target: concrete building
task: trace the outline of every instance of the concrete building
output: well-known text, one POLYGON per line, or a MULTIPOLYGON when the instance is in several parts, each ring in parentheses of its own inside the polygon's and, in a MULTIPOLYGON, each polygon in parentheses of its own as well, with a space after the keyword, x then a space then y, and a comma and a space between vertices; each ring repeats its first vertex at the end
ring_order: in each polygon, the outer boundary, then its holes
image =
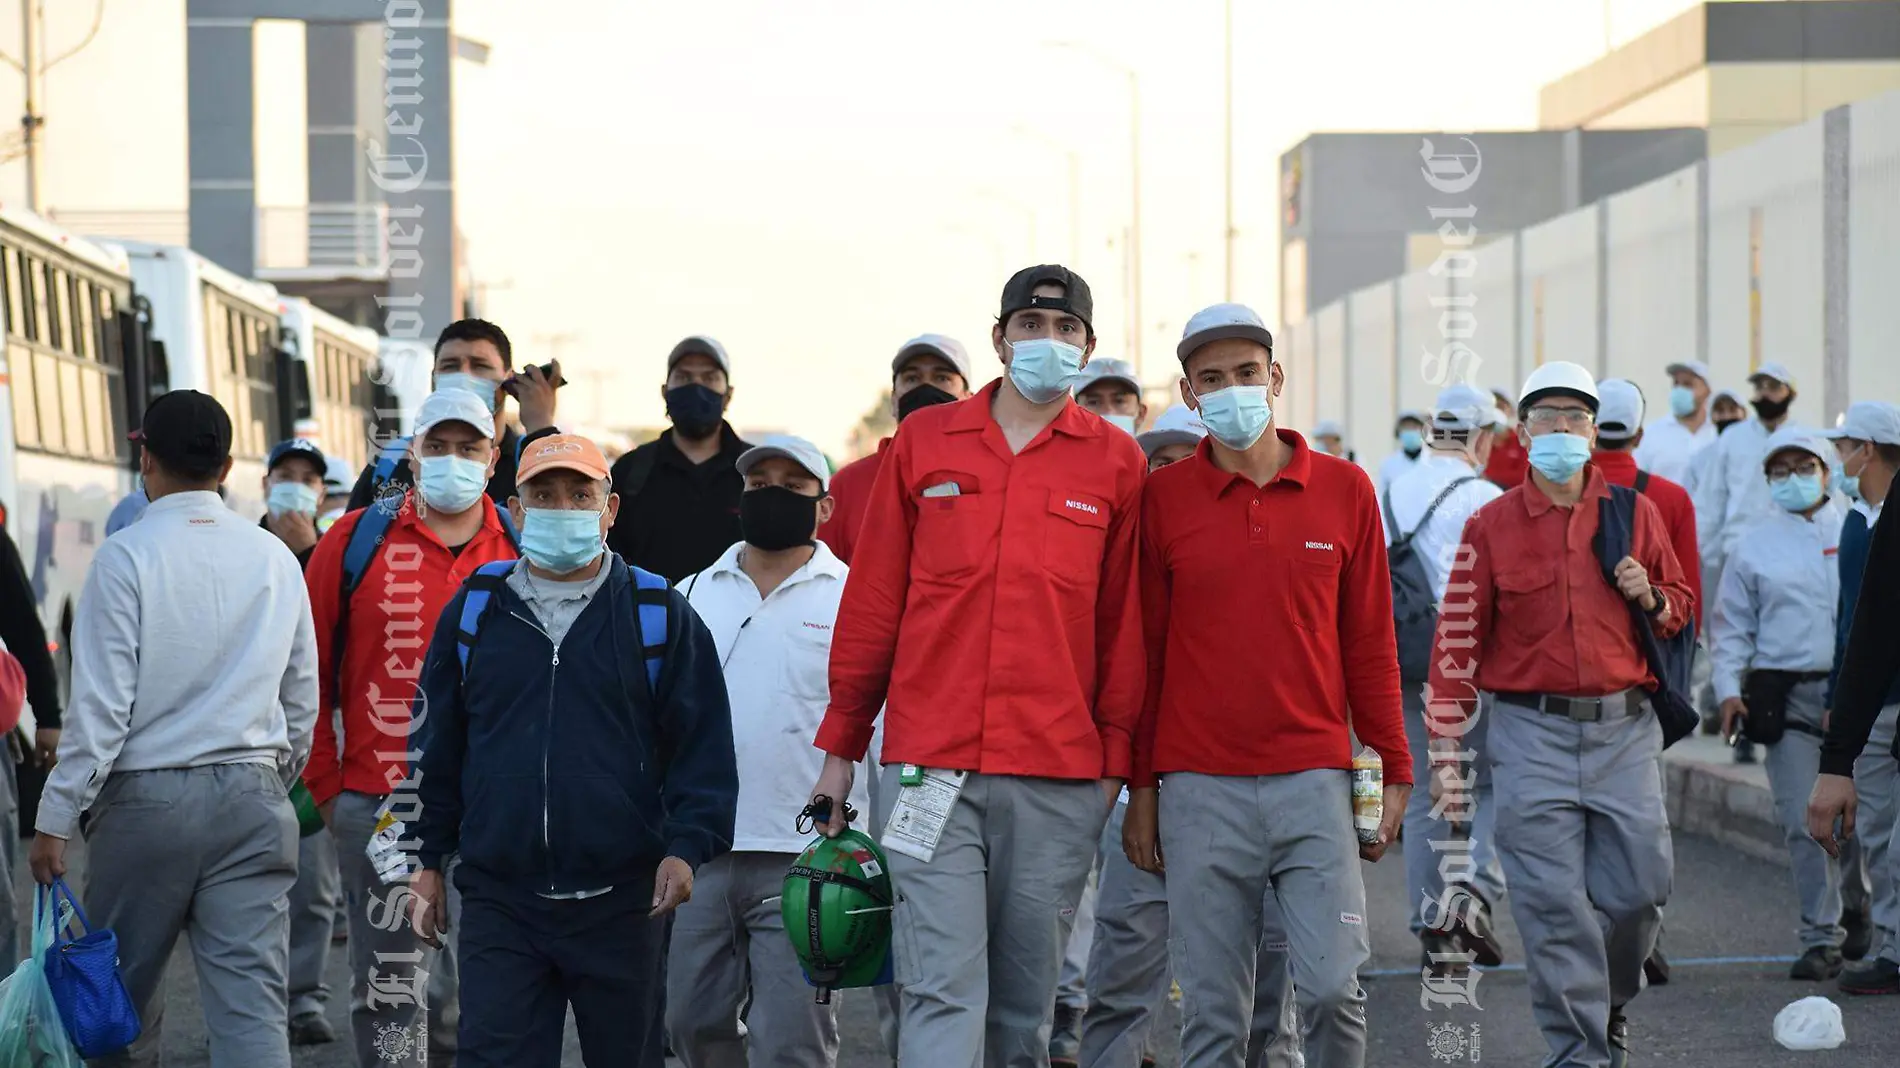
POLYGON ((1701 4, 1541 90, 1539 100, 1540 126, 1549 130, 1696 127, 1707 130, 1709 155, 1716 155, 1817 117, 1838 106, 1900 87, 1900 0, 1755 0, 1701 4))
POLYGON ((1479 238, 1531 225, 1693 164, 1705 157, 1705 136, 1699 128, 1658 130, 1356 133, 1317 133, 1281 156, 1281 323, 1290 325, 1351 292, 1432 263, 1441 250, 1440 227, 1454 221, 1460 233, 1476 228, 1479 238), (1426 179, 1428 167, 1438 174, 1440 188, 1463 188, 1449 195, 1426 179), (1433 215, 1468 208, 1465 216, 1433 215))

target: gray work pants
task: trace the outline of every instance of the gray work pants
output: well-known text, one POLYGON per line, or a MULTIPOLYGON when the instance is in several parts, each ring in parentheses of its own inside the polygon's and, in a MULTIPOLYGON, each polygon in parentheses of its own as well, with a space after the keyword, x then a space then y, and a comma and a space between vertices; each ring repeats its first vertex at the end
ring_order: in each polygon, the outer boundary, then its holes
POLYGON ((297 820, 276 767, 253 764, 224 764, 196 768, 113 773, 91 808, 86 833, 89 866, 85 900, 90 922, 117 935, 121 974, 144 1027, 140 1038, 127 1052, 91 1062, 109 1068, 158 1066, 162 1044, 166 969, 180 934, 190 940, 210 1044, 211 1068, 288 1068, 288 894, 296 876, 297 820))
POLYGON ((1181 1068, 1242 1068, 1246 1061, 1259 978, 1257 970, 1270 899, 1278 904, 1286 930, 1288 959, 1304 1032, 1304 1057, 1317 1068, 1363 1068, 1366 1044, 1365 994, 1357 975, 1369 956, 1365 917, 1365 891, 1352 821, 1349 772, 1337 769, 1317 769, 1292 774, 1252 777, 1170 773, 1163 778, 1159 807, 1160 839, 1167 863, 1171 966, 1182 994, 1181 1068))
MULTIPOLYGON (((1153 1026, 1170 988, 1168 907, 1164 877, 1134 868, 1119 846, 1126 806, 1117 804, 1104 835, 1093 951, 1089 960, 1087 984, 1090 996, 1082 1032, 1080 1068, 1136 1068, 1153 1050, 1153 1026)), ((1287 939, 1277 903, 1270 898, 1263 913, 1263 934, 1257 961, 1254 1005, 1246 1065, 1250 1068, 1301 1068, 1300 1031, 1287 960, 1287 939)))
MULTIPOLYGON (((863 766, 862 771, 869 776, 866 784, 870 811, 868 815, 869 831, 874 840, 881 840, 886 816, 896 800, 900 768, 897 764, 882 768, 876 765, 875 758, 881 750, 881 744, 873 747, 870 758, 863 766)), ((892 1065, 896 1066, 899 1050, 900 997, 898 985, 894 982, 870 988, 882 1043, 892 1065)))
POLYGON ((1102 856, 1099 849, 1075 913, 1074 923, 1064 955, 1058 983, 1056 1003, 1080 1013, 1088 1003, 1087 977, 1093 940, 1102 856))
MULTIPOLYGON (((1490 774, 1479 760, 1468 771, 1475 784, 1466 802, 1473 809, 1470 822, 1457 834, 1449 816, 1434 816, 1431 794, 1430 737, 1425 718, 1423 689, 1408 685, 1403 692, 1404 724, 1413 759, 1413 790, 1404 815, 1403 847, 1412 934, 1421 936, 1431 924, 1448 931, 1447 908, 1463 914, 1462 903, 1446 896, 1446 871, 1470 870, 1468 884, 1490 907, 1500 907, 1506 887, 1494 846, 1496 807, 1490 774)), ((1482 696, 1476 716, 1458 742, 1461 749, 1483 753, 1490 720, 1495 714, 1495 700, 1489 694, 1482 696)), ((1460 777, 1466 777, 1467 769, 1459 768, 1460 777)))
POLYGON ((335 838, 327 829, 300 839, 297 879, 290 893, 289 1008, 291 1020, 310 1013, 321 1015, 327 1011, 330 991, 326 975, 334 927, 339 915, 342 895, 335 838))
POLYGON ((900 899, 893 914, 895 971, 901 995, 900 1064, 942 1068, 1039 1068, 1047 1064, 1056 983, 1082 891, 1111 802, 1097 780, 1069 781, 969 774, 932 858, 928 863, 894 852, 888 854, 900 899))
POLYGON ((750 1063, 788 1068, 830 1068, 835 1062, 839 1045, 835 1005, 817 1005, 815 989, 804 981, 782 918, 780 899, 786 873, 796 859, 795 853, 738 852, 726 854, 704 864, 696 873, 692 898, 677 911, 668 953, 665 1027, 674 1053, 685 1068, 745 1068, 750 1063))
POLYGON ((1643 964, 1654 946, 1661 914, 1673 884, 1673 855, 1659 766, 1661 731, 1653 712, 1595 722, 1580 722, 1499 700, 1486 744, 1497 810, 1495 844, 1505 871, 1515 921, 1523 938, 1534 1015, 1550 1049, 1544 1068, 1605 1068, 1609 1063, 1607 1029, 1611 1007, 1625 1005, 1642 990, 1643 964))
POLYGON ((1877 720, 1867 745, 1854 767, 1854 780, 1858 795, 1857 834, 1872 888, 1872 916, 1875 929, 1873 948, 1869 953, 1900 965, 1900 845, 1895 845, 1896 821, 1900 819, 1900 793, 1896 789, 1900 770, 1891 751, 1900 714, 1900 704, 1886 706, 1877 720))
POLYGON ((1797 684, 1789 693, 1786 714, 1789 728, 1779 741, 1766 747, 1765 768, 1791 860, 1792 874, 1800 910, 1799 937, 1803 950, 1817 946, 1840 946, 1845 933, 1840 924, 1844 908, 1865 912, 1870 897, 1859 835, 1846 838, 1839 858, 1830 858, 1808 832, 1807 805, 1819 772, 1821 737, 1794 728, 1799 725, 1820 732, 1825 692, 1825 680, 1797 684))
POLYGON ((358 1068, 383 1068, 387 1065, 421 1068, 428 1063, 440 1066, 451 1058, 456 1046, 459 1018, 453 940, 460 926, 460 892, 446 872, 450 927, 441 952, 426 945, 415 934, 404 907, 409 897, 405 886, 383 884, 367 856, 367 846, 385 798, 347 791, 335 798, 331 827, 338 852, 347 919, 351 982, 351 1026, 358 1068))
POLYGON ((10 735, 0 735, 0 974, 8 975, 24 958, 28 943, 22 941, 19 920, 21 905, 15 894, 16 875, 20 867, 20 828, 18 819, 17 774, 10 735))

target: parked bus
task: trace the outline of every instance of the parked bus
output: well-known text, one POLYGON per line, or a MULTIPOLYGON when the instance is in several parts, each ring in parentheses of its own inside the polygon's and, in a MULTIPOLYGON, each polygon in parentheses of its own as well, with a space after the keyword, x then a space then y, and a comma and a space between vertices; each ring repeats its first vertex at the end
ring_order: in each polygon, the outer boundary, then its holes
POLYGON ((297 435, 312 437, 327 456, 347 461, 353 471, 361 468, 372 453, 378 393, 372 377, 379 354, 380 337, 372 330, 349 323, 298 297, 285 297, 279 302, 283 341, 291 354, 305 364, 310 385, 311 420, 296 427, 297 435))

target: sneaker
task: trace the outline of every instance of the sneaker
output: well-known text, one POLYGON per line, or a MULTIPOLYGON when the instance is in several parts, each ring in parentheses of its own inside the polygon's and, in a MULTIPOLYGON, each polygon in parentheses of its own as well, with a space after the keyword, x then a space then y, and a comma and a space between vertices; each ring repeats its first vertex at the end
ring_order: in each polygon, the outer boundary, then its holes
POLYGON ((1670 979, 1670 963, 1660 946, 1656 946, 1644 963, 1644 972, 1649 986, 1667 985, 1670 979))
POLYGON ((1055 1007, 1054 1022, 1049 1049, 1049 1061, 1052 1068, 1076 1068, 1079 1056, 1080 1030, 1082 1011, 1072 1006, 1059 1004, 1055 1007))
POLYGON ((1613 1007, 1610 1013, 1607 1031, 1607 1040, 1610 1057, 1610 1068, 1627 1068, 1629 1051, 1628 1042, 1628 1021, 1620 1007, 1613 1007))
POLYGON ((1843 963, 1840 951, 1832 946, 1813 946, 1806 950, 1790 969, 1789 977, 1794 980, 1823 981, 1834 978, 1842 971, 1843 963))
POLYGON ((1429 928, 1420 933, 1421 953, 1421 968, 1433 978, 1441 978, 1464 974, 1468 966, 1459 960, 1435 960, 1433 955, 1454 956, 1466 952, 1454 935, 1429 928))
POLYGON ((297 1046, 304 1046, 330 1043, 336 1041, 337 1035, 335 1029, 323 1014, 318 1012, 307 1012, 298 1015, 289 1022, 290 1044, 297 1046))
POLYGON ((1854 995, 1889 995, 1900 994, 1900 965, 1884 958, 1876 958, 1853 969, 1843 969, 1838 978, 1838 986, 1843 993, 1854 995))
POLYGON ((1743 765, 1751 765, 1757 762, 1754 743, 1746 738, 1742 738, 1735 743, 1733 754, 1733 763, 1743 765))
POLYGON ((1865 911, 1844 911, 1841 921, 1845 936, 1840 948, 1841 957, 1849 961, 1859 961, 1865 958, 1872 946, 1873 926, 1869 914, 1865 911))
POLYGON ((1496 935, 1495 924, 1489 903, 1472 891, 1473 906, 1468 924, 1464 916, 1457 917, 1454 934, 1462 948, 1473 955, 1474 964, 1488 968, 1499 967, 1503 962, 1503 948, 1496 935))

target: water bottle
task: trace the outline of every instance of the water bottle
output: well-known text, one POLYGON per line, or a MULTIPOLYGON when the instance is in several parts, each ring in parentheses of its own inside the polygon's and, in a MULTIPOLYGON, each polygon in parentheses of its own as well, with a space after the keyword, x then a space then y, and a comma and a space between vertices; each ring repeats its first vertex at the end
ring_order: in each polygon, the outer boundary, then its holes
POLYGON ((1364 747, 1353 757, 1351 786, 1354 828, 1358 839, 1362 844, 1373 845, 1378 842, 1379 830, 1383 817, 1383 773, 1381 757, 1369 747, 1364 747))

